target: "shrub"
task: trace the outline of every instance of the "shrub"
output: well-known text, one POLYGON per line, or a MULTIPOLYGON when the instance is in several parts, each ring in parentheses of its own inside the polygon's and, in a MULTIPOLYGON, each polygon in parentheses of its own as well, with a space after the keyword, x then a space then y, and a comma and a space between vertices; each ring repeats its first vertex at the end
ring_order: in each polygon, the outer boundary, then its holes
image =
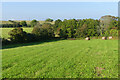
POLYGON ((47 23, 42 25, 42 29, 44 30, 44 34, 46 31, 46 37, 48 38, 52 38, 56 35, 54 33, 53 26, 51 24, 47 23))
POLYGON ((31 27, 35 27, 33 26, 37 25, 38 21, 36 20, 32 20, 30 23, 31 27))
POLYGON ((114 29, 111 29, 110 32, 110 36, 118 36, 118 30, 114 29))
POLYGON ((62 38, 67 39, 68 35, 67 36, 67 31, 65 30, 60 29, 60 38, 62 38))
POLYGON ((54 26, 54 30, 57 31, 57 28, 61 28, 60 27, 62 23, 62 22, 59 18, 57 21, 56 19, 54 26))
POLYGON ((35 35, 37 40, 43 40, 53 38, 55 36, 54 33, 53 28, 52 30, 52 25, 50 24, 43 24, 42 26, 38 25, 40 26, 37 25, 37 26, 33 28, 32 34, 34 34, 35 35))
POLYGON ((82 38, 80 37, 84 38, 87 37, 87 25, 85 24, 83 24, 83 26, 78 28, 76 31, 75 36, 78 38, 82 38))
POLYGON ((10 41, 4 38, 0 38, 0 42, 2 42, 2 46, 10 44, 10 41))
POLYGON ((15 27, 21 27, 20 23, 15 23, 11 24, 0 24, 0 27, 4 27, 2 28, 8 27, 6 28, 15 27))
POLYGON ((108 37, 109 35, 109 31, 105 31, 104 34, 105 37, 108 37))
POLYGON ((20 25, 20 22, 18 22, 12 21, 13 27, 22 27, 22 25, 20 25))
POLYGON ((11 37, 9 37, 12 42, 16 42, 19 43, 23 42, 27 42, 27 34, 24 30, 23 32, 23 29, 19 27, 17 28, 16 28, 12 30, 8 33, 10 36, 11 37))
POLYGON ((34 34, 28 33, 26 35, 26 41, 28 42, 32 42, 37 41, 37 40, 34 34))
POLYGON ((40 32, 42 32, 40 28, 41 27, 34 27, 32 31, 32 34, 36 36, 36 40, 39 40, 40 38, 42 33, 40 32))
POLYGON ((76 38, 67 38, 67 40, 76 40, 76 38))
POLYGON ((22 25, 23 28, 23 26, 27 26, 27 25, 26 21, 22 21, 21 20, 20 25, 22 25))
POLYGON ((44 21, 48 22, 52 22, 54 20, 49 18, 44 21))

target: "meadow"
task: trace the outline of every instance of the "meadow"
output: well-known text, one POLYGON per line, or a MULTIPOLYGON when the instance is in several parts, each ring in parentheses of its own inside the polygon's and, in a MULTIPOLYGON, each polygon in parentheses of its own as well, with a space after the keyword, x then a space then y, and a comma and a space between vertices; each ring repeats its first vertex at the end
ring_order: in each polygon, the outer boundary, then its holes
MULTIPOLYGON (((13 29, 15 28, 0 28, 0 33, 1 35, 0 36, 3 38, 8 38, 9 37, 8 32, 13 29)), ((31 33, 33 28, 28 28, 24 27, 23 30, 29 33, 31 33)), ((41 21, 37 21, 41 24, 47 23, 54 24, 55 22, 56 21, 51 22, 41 21)), ((1 24, 14 24, 12 22, 8 21, 0 21, 3 23, 0 23, 1 24)), ((16 22, 21 22, 23 20, 13 20, 16 22)), ((26 21, 27 24, 30 24, 31 21, 26 21)))
POLYGON ((83 40, 63 40, 44 42, 29 43, 23 44, 17 44, 4 46, 2 50, 2 74, 3 78, 117 78, 118 76, 118 40, 105 40, 97 39, 93 39, 89 41, 83 40))
MULTIPOLYGON (((0 28, 0 32, 2 32, 1 35, 2 38, 8 38, 9 37, 8 32, 13 29, 15 28, 0 28)), ((33 29, 34 28, 23 28, 23 30, 29 33, 31 33, 33 29)))
MULTIPOLYGON (((38 21, 40 24, 49 23, 54 24, 55 22, 54 21, 52 22, 38 21)), ((9 21, 2 21, 2 24, 14 24, 9 21)), ((20 22, 24 20, 22 20, 13 20, 16 22, 20 22)), ((26 21, 27 24, 30 24, 31 21, 27 20, 29 21, 26 21)))

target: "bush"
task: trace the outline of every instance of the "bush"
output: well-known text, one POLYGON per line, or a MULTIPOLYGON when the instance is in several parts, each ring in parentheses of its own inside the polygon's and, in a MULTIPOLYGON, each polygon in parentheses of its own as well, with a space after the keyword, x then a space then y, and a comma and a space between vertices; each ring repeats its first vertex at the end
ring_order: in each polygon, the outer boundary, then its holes
POLYGON ((109 35, 109 31, 105 31, 104 34, 105 37, 108 37, 109 35))
POLYGON ((7 28, 19 27, 23 27, 18 23, 13 23, 15 24, 0 24, 0 27, 7 28))
POLYGON ((76 40, 76 38, 67 38, 67 40, 76 40))
POLYGON ((52 38, 55 36, 54 33, 53 28, 52 30, 52 25, 50 24, 43 24, 41 27, 40 25, 33 28, 32 34, 34 34, 35 35, 37 40, 44 40, 52 38))
POLYGON ((60 38, 62 38, 67 39, 68 35, 67 36, 67 31, 60 29, 60 38))
POLYGON ((20 25, 22 25, 23 28, 23 26, 27 26, 27 25, 26 21, 22 21, 21 20, 20 25))
POLYGON ((34 34, 28 33, 26 35, 26 41, 28 42, 32 42, 37 41, 37 40, 34 34))
POLYGON ((35 27, 33 26, 37 25, 38 21, 36 20, 32 20, 30 23, 31 27, 35 27))
POLYGON ((37 40, 39 40, 41 36, 42 33, 40 32, 42 32, 40 28, 41 27, 34 27, 32 31, 32 34, 35 35, 37 40))
POLYGON ((78 28, 76 31, 75 36, 78 38, 83 38, 87 37, 87 25, 85 24, 83 24, 83 26, 78 28))
POLYGON ((17 22, 13 24, 13 27, 22 27, 22 25, 20 25, 20 22, 17 22))
POLYGON ((49 19, 44 20, 47 22, 53 22, 53 19, 47 18, 49 19))
POLYGON ((48 23, 44 24, 43 23, 42 27, 44 31, 44 34, 46 30, 46 36, 48 39, 51 38, 55 37, 54 30, 53 31, 53 26, 51 24, 48 23))
POLYGON ((25 31, 24 32, 22 28, 18 27, 19 28, 16 28, 12 30, 8 33, 10 36, 11 37, 9 37, 11 41, 16 43, 27 42, 27 33, 25 31))
POLYGON ((111 29, 110 32, 110 36, 118 36, 118 30, 114 29, 111 29))
POLYGON ((10 44, 10 40, 9 42, 8 40, 4 38, 0 38, 0 42, 2 42, 2 46, 10 44))
POLYGON ((59 18, 57 21, 56 19, 54 26, 54 30, 57 30, 57 28, 61 28, 60 27, 62 23, 62 22, 59 18))

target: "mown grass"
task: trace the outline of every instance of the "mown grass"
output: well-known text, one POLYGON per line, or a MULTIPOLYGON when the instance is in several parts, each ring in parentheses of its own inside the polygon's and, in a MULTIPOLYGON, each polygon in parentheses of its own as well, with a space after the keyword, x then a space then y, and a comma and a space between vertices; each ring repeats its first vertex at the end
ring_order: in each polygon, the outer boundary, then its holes
POLYGON ((38 43, 32 43, 31 46, 29 42, 28 46, 23 46, 21 44, 21 46, 13 48, 11 47, 2 50, 2 74, 3 78, 117 78, 118 76, 118 40, 100 40, 94 39, 89 41, 81 40, 63 40, 50 42, 38 43))
MULTIPOLYGON (((15 28, 0 28, 0 31, 2 31, 1 36, 3 38, 8 38, 9 37, 8 32, 13 29, 15 28)), ((29 33, 31 33, 33 29, 34 28, 23 28, 23 30, 29 33)))

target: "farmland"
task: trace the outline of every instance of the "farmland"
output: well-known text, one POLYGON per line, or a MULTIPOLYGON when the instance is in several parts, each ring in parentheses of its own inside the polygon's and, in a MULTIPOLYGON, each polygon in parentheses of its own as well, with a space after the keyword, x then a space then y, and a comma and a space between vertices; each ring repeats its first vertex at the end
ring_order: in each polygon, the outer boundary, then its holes
POLYGON ((118 76, 118 40, 106 40, 94 39, 89 41, 81 40, 63 40, 47 42, 25 43, 27 44, 17 44, 4 46, 4 49, 2 49, 2 74, 3 78, 101 78, 99 77, 106 78, 117 78, 118 76))
MULTIPOLYGON (((49 23, 54 24, 54 21, 52 22, 38 21, 40 24, 49 23)), ((2 21, 2 24, 14 24, 9 21, 2 21)), ((21 22, 23 20, 13 20, 16 22, 21 22)), ((27 24, 30 24, 31 21, 26 21, 27 24)))
MULTIPOLYGON (((13 29, 15 28, 0 28, 0 31, 2 31, 2 38, 8 38, 9 37, 8 32, 13 29)), ((29 33, 31 33, 33 28, 23 28, 23 30, 29 33)))

